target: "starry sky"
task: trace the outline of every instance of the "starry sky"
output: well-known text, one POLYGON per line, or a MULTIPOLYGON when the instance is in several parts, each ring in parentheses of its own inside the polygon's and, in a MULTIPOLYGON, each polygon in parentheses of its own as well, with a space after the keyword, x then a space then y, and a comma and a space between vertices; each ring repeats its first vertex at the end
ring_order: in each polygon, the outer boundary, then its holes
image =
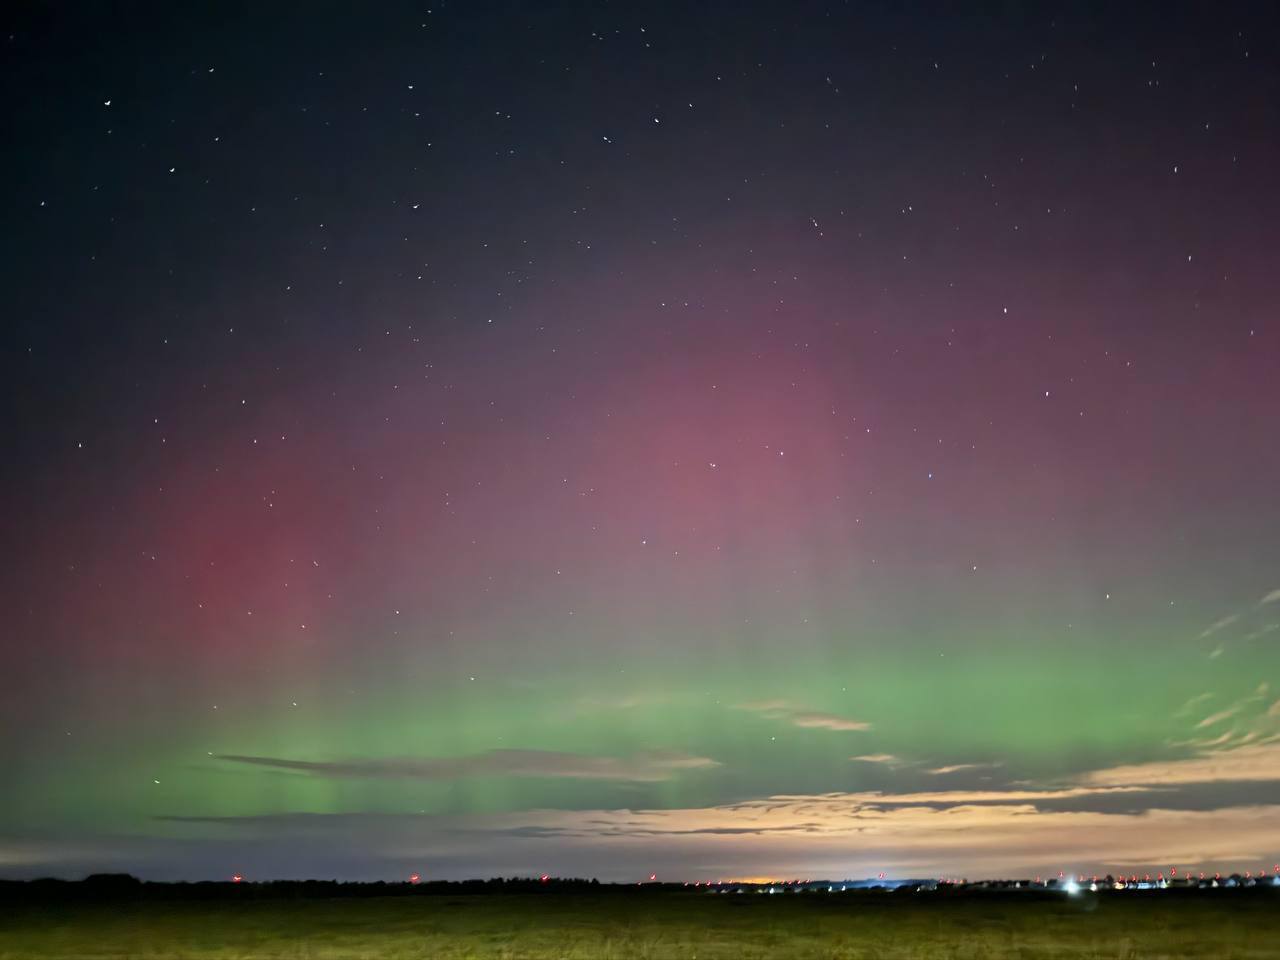
POLYGON ((1036 874, 1053 870, 1258 869, 1280 858, 1280 272, 1280 55, 1269 5, 1168 5, 1158 18, 1104 4, 693 3, 12 4, 3 11, 3 483, 0 655, 0 877, 126 870, 148 878, 584 875, 613 880, 1036 874))

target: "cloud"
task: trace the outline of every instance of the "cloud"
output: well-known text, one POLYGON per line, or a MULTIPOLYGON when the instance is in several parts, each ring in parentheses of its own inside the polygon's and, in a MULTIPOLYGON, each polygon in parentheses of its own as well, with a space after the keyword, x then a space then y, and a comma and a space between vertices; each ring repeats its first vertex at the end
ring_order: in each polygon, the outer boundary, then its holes
POLYGON ((875 791, 846 794, 827 794, 822 797, 844 796, 855 799, 861 805, 882 808, 906 806, 935 806, 940 807, 1056 801, 1106 794, 1148 792, 1144 787, 1129 785, 1094 785, 1074 784, 1066 786, 1047 788, 1006 787, 975 790, 943 790, 890 793, 875 791))
MULTIPOLYGON (((922 761, 904 759, 892 754, 883 753, 852 756, 849 760, 880 764, 891 767, 917 767, 922 765, 922 761)), ((937 776, 978 769, 993 769, 1003 764, 983 762, 984 763, 962 763, 940 766, 924 770, 925 774, 937 776)))
POLYGON ((324 828, 349 829, 363 823, 381 825, 393 833, 416 824, 445 824, 450 831, 538 831, 546 835, 593 834, 601 827, 613 832, 632 831, 648 835, 657 832, 697 833, 708 829, 716 833, 769 832, 802 828, 812 832, 840 832, 845 817, 881 819, 886 813, 907 809, 941 810, 991 806, 1025 806, 1092 796, 1151 792, 1142 788, 1078 785, 1050 789, 1004 789, 891 793, 879 791, 809 795, 780 795, 682 812, 699 818, 706 817, 716 821, 709 826, 693 823, 670 829, 653 824, 678 810, 534 810, 504 814, 431 814, 368 812, 225 815, 169 815, 154 818, 164 822, 311 830, 324 828))
POLYGON ((795 726, 803 728, 825 729, 839 731, 862 731, 869 730, 872 725, 868 722, 852 720, 828 713, 812 712, 794 713, 789 719, 795 726))
MULTIPOLYGON (((1210 625, 1199 634, 1200 639, 1208 638, 1241 620, 1247 611, 1229 614, 1210 625)), ((1280 587, 1263 595, 1254 609, 1266 606, 1280 601, 1280 587)), ((1255 630, 1244 637, 1244 641, 1250 641, 1276 629, 1280 629, 1280 624, 1270 624, 1255 630)), ((1215 659, 1223 654, 1224 648, 1220 642, 1209 654, 1209 659, 1215 659)))
POLYGON ((1229 730, 1211 739, 1194 739, 1178 741, 1170 741, 1170 746, 1179 747, 1190 747, 1199 750, 1203 750, 1227 744, 1237 736, 1233 730, 1229 730))
POLYGON ((1280 741, 1273 737, 1264 742, 1210 751, 1194 757, 1121 766, 1089 772, 1077 781, 1089 786, 1173 786, 1233 782, 1263 782, 1280 781, 1280 741))
POLYGON ((930 769, 925 772, 931 775, 944 775, 957 772, 969 770, 993 768, 1001 766, 1001 763, 962 763, 942 766, 930 769))
POLYGON ((671 780, 679 771, 719 767, 716 760, 679 753, 645 753, 623 758, 537 750, 496 750, 483 753, 453 757, 429 758, 356 759, 332 761, 318 761, 230 754, 215 755, 215 759, 236 763, 304 773, 319 777, 440 780, 487 776, 653 782, 671 780))
POLYGON ((753 712, 766 719, 783 721, 800 728, 839 731, 868 731, 872 726, 869 722, 847 718, 834 714, 810 710, 794 706, 786 700, 775 699, 738 704, 737 709, 753 712))
MULTIPOLYGON (((1197 723, 1195 729, 1201 729, 1216 725, 1241 713, 1256 704, 1264 702, 1270 686, 1264 681, 1259 684, 1253 694, 1243 697, 1234 703, 1204 718, 1197 723)), ((1194 698, 1185 706, 1190 706, 1198 698, 1194 698)))
POLYGON ((1200 633, 1199 638, 1204 639, 1237 622, 1240 618, 1240 614, 1236 613, 1224 617, 1212 624, 1200 633))
POLYGON ((1210 715, 1199 721, 1196 725, 1196 729, 1200 729, 1217 724, 1237 714, 1241 708, 1241 704, 1236 704, 1210 715))
POLYGON ((240 826, 248 836, 277 837, 295 830, 323 831, 335 841, 383 858, 438 863, 464 856, 470 870, 498 874, 552 859, 557 863, 593 862, 615 865, 600 872, 606 880, 629 877, 639 856, 649 870, 702 878, 765 873, 774 876, 872 876, 880 869, 898 877, 960 872, 981 875, 1025 875, 1055 868, 1096 872, 1124 864, 1175 864, 1184 868, 1249 867, 1280 845, 1280 805, 1248 804, 1209 810, 1154 809, 1119 811, 1045 809, 1045 804, 1061 798, 1124 791, 1128 788, 1076 787, 1048 790, 941 791, 911 794, 853 793, 771 796, 733 804, 671 809, 534 810, 488 814, 388 817, 376 814, 288 814, 249 818, 213 818, 191 822, 192 829, 240 826))

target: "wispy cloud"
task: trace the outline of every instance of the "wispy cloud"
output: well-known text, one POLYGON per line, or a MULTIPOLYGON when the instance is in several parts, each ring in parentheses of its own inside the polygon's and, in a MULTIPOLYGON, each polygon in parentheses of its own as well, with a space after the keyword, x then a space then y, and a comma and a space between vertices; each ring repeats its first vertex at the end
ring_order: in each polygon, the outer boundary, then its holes
POLYGON ((767 719, 782 721, 801 728, 840 731, 865 731, 871 729, 871 723, 834 714, 816 711, 796 706, 784 699, 740 703, 736 709, 748 711, 767 719))
MULTIPOLYGON (((1256 628, 1256 618, 1260 616, 1259 609, 1280 601, 1280 587, 1263 595, 1256 604, 1225 616, 1205 628, 1199 635, 1199 639, 1206 639, 1238 623, 1246 616, 1253 620, 1256 628)), ((1269 624, 1254 629, 1242 638, 1237 638, 1236 642, 1243 641, 1248 642, 1274 630, 1280 629, 1280 624, 1269 624)), ((1211 660, 1221 656, 1226 648, 1220 640, 1208 655, 1211 660)), ((1247 621, 1242 627, 1248 626, 1247 621)))
POLYGON ((871 726, 870 722, 852 720, 832 714, 816 712, 801 712, 792 714, 789 719, 796 727, 842 731, 862 731, 869 730, 871 726))
POLYGON ((644 753, 622 758, 536 750, 496 750, 483 753, 453 757, 423 758, 350 759, 322 761, 230 754, 215 755, 215 759, 241 764, 293 771, 328 778, 410 779, 441 780, 488 776, 654 782, 672 779, 679 771, 705 769, 720 765, 713 759, 677 753, 644 753))
POLYGON ((1240 613, 1235 613, 1223 617, 1206 628, 1199 635, 1200 639, 1207 638, 1237 622, 1240 618, 1240 613))
POLYGON ((1236 739, 1236 734, 1230 729, 1210 739, 1195 738, 1187 740, 1170 741, 1169 746, 1174 747, 1189 747, 1199 751, 1207 750, 1227 744, 1236 739))
MULTIPOLYGON (((906 759, 893 754, 885 753, 875 753, 852 756, 849 760, 854 761, 877 764, 895 768, 902 767, 912 767, 917 768, 923 765, 923 761, 906 759)), ((993 769, 1003 765, 997 762, 961 763, 939 766, 920 771, 928 775, 941 776, 966 771, 982 769, 993 769)))
POLYGON ((1251 641, 1270 633, 1280 630, 1280 623, 1271 623, 1263 626, 1255 630, 1243 637, 1243 641, 1251 641))
POLYGON ((1199 721, 1196 725, 1196 729, 1200 729, 1220 723, 1236 715, 1241 709, 1240 704, 1236 704, 1208 716, 1199 721))
MULTIPOLYGON (((1247 711, 1257 712, 1251 709, 1257 704, 1264 702, 1269 690, 1269 685, 1264 681, 1259 684, 1252 694, 1243 697, 1226 707, 1201 719, 1195 726, 1197 730, 1216 725, 1247 711)), ((1188 705, 1197 699, 1193 698, 1188 705)))
POLYGON ((979 769, 987 769, 999 767, 1001 763, 962 763, 942 766, 930 769, 925 772, 931 775, 944 775, 963 771, 979 769))

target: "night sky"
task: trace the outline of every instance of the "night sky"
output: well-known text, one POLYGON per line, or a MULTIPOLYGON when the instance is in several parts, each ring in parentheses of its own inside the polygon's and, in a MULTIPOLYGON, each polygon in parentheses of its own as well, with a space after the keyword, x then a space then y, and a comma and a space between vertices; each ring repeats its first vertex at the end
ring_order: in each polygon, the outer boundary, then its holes
POLYGON ((1016 874, 1269 868, 1280 856, 1280 59, 1271 5, 1162 5, 1159 17, 1100 5, 689 4, 8 4, 2 17, 3 561, 0 592, 0 877, 127 871, 150 878, 582 875, 617 880, 1016 874))

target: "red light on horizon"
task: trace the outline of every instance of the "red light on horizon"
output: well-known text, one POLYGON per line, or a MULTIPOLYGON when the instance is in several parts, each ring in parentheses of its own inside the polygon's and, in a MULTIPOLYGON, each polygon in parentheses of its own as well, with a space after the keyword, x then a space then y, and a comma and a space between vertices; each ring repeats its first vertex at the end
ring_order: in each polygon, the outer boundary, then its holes
POLYGON ((238 873, 233 875, 231 879, 233 883, 241 883, 243 880, 243 876, 238 873))
POLYGON ((414 884, 418 884, 421 878, 419 874, 415 872, 409 876, 409 883, 414 884))
POLYGON ((540 880, 543 884, 548 883, 550 878, 548 874, 544 874, 540 876, 540 880))

